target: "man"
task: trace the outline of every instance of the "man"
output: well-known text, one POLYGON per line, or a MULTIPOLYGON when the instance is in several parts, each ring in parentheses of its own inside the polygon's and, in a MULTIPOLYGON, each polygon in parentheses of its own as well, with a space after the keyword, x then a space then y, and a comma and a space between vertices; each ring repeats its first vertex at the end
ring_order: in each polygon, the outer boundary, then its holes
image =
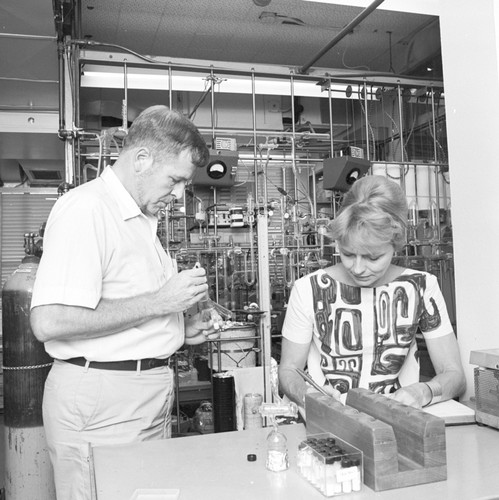
POLYGON ((205 269, 195 268, 178 273, 174 262, 162 247, 156 233, 158 212, 183 194, 185 186, 197 168, 207 164, 210 152, 196 127, 186 117, 163 106, 153 106, 142 112, 133 122, 118 159, 97 178, 72 190, 57 201, 48 219, 44 240, 44 250, 33 291, 31 321, 33 332, 55 361, 46 381, 43 405, 43 417, 49 451, 54 467, 57 496, 60 500, 90 499, 89 445, 120 443, 170 437, 174 387, 173 373, 167 361, 182 344, 199 344, 215 333, 211 323, 202 322, 197 315, 184 320, 183 312, 198 302, 208 290, 205 269))

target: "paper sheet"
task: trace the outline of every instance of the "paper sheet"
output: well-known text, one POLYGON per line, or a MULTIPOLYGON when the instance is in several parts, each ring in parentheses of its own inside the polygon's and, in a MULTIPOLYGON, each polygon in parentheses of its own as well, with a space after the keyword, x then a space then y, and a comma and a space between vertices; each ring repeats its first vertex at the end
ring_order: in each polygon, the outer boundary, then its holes
POLYGON ((445 420, 446 425, 455 424, 475 423, 475 410, 455 400, 447 400, 447 401, 435 404, 425 408, 423 408, 423 411, 441 418, 445 420))

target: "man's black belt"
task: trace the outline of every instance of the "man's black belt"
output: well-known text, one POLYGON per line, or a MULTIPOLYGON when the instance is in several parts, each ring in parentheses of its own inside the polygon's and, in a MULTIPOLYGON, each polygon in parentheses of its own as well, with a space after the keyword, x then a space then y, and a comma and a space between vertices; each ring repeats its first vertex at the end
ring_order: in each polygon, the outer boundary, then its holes
MULTIPOLYGON (((104 362, 100 361, 88 361, 88 367, 97 369, 129 371, 146 370, 164 366, 169 366, 170 358, 161 359, 155 358, 147 358, 139 360, 107 361, 104 362)), ((62 360, 68 363, 84 367, 87 365, 87 360, 83 357, 78 357, 62 360)))

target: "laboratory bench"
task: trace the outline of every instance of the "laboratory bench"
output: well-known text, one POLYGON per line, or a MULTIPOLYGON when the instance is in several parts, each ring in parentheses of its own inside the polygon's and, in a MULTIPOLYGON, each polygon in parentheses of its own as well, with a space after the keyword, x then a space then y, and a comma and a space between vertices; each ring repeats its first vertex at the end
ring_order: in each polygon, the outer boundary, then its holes
MULTIPOLYGON (((185 437, 181 438, 113 446, 96 446, 92 450, 96 500, 130 500, 136 490, 143 489, 144 493, 156 489, 179 490, 178 500, 216 499, 221 500, 317 500, 326 498, 299 474, 296 459, 298 445, 306 436, 306 428, 302 423, 280 426, 288 441, 290 469, 283 472, 271 472, 265 468, 266 450, 266 438, 271 428, 262 428, 185 437), (249 454, 256 454, 256 461, 248 461, 249 454)), ((488 500, 499 499, 499 431, 489 427, 467 424, 446 427, 447 480, 376 492, 363 484, 361 491, 333 497, 351 500, 398 500, 402 498, 432 500, 488 500)), ((176 496, 137 496, 135 492, 135 498, 176 498, 176 496)))

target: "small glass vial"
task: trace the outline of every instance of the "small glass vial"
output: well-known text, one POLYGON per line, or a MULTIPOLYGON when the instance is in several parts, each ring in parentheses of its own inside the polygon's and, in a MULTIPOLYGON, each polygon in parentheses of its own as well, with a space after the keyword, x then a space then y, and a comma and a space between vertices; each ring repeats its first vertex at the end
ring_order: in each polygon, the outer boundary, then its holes
POLYGON ((206 322, 212 321, 215 330, 219 330, 221 327, 222 319, 216 310, 214 303, 206 294, 201 301, 198 302, 198 310, 200 313, 200 317, 201 321, 206 322))
POLYGON ((278 431, 276 427, 269 433, 267 440, 267 455, 266 466, 268 470, 275 472, 283 471, 289 469, 289 464, 287 444, 287 439, 284 434, 278 431))

